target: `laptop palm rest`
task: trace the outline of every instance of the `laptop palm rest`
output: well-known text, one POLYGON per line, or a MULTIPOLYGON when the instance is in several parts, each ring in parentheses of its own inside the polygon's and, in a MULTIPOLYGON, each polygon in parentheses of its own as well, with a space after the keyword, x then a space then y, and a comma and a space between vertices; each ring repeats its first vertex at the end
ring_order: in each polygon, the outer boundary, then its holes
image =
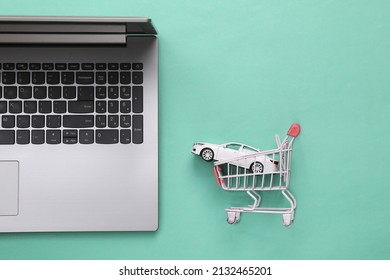
POLYGON ((18 210, 19 188, 19 161, 0 161, 0 176, 1 180, 0 187, 0 216, 13 216, 18 215, 18 210))

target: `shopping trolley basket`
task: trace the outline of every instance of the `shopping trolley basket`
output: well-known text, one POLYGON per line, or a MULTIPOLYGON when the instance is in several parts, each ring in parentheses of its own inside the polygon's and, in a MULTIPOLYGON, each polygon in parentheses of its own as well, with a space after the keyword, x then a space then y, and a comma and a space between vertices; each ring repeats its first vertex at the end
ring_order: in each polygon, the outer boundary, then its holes
POLYGON ((296 208, 296 200, 289 190, 289 186, 291 170, 292 148, 294 140, 300 133, 300 125, 296 123, 289 128, 286 138, 281 142, 279 136, 276 134, 277 149, 248 154, 224 161, 216 161, 214 164, 214 171, 217 182, 224 190, 231 191, 245 191, 254 201, 253 205, 245 207, 230 207, 225 209, 227 213, 227 223, 233 224, 239 221, 241 212, 282 214, 282 224, 285 226, 290 226, 294 219, 294 211, 296 208), (263 191, 280 191, 289 203, 291 207, 285 208, 270 208, 260 207, 261 199, 260 193, 263 191), (241 166, 252 166, 248 169, 241 166))

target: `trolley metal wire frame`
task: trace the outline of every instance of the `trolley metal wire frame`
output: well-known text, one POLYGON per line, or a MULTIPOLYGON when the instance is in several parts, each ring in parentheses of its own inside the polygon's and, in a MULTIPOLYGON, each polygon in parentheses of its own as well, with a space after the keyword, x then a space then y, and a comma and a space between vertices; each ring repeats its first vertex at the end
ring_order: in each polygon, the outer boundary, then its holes
POLYGON ((292 148, 294 140, 300 133, 300 125, 295 122, 290 128, 285 139, 281 142, 279 136, 276 134, 277 149, 259 152, 246 155, 223 161, 216 161, 214 164, 214 171, 217 182, 224 190, 231 191, 245 191, 254 201, 253 205, 245 207, 231 207, 224 209, 227 213, 227 223, 233 224, 239 221, 242 212, 278 214, 282 214, 282 224, 285 226, 290 226, 294 219, 294 212, 296 208, 296 200, 292 194, 288 189, 290 180, 291 170, 292 148), (272 208, 260 207, 261 201, 261 191, 280 191, 289 203, 291 207, 285 208, 272 208), (263 172, 258 172, 246 168, 240 167, 240 162, 249 161, 254 165, 259 164, 263 165, 271 162, 277 166, 276 171, 267 172, 266 169, 262 168, 263 172))

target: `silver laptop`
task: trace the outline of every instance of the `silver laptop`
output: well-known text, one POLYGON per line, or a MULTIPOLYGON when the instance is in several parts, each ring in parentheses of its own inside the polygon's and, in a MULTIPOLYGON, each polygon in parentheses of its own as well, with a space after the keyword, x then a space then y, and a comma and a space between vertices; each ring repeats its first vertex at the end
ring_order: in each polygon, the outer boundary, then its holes
POLYGON ((153 231, 158 229, 158 41, 151 20, 146 18, 41 17, 0 17, 0 232, 71 231, 153 231))

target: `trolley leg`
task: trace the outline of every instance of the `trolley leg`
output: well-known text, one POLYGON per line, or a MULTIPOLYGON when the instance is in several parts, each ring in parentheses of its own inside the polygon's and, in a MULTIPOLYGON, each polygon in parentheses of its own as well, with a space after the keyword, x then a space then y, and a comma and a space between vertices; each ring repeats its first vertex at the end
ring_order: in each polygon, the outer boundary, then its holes
POLYGON ((291 194, 292 193, 287 190, 285 190, 285 194, 288 195, 291 200, 292 200, 293 204, 293 207, 295 210, 296 206, 296 201, 295 197, 291 194))
POLYGON ((293 221, 294 217, 294 211, 296 207, 296 201, 293 195, 287 190, 283 191, 282 192, 283 196, 289 201, 291 207, 290 210, 285 213, 283 213, 282 218, 282 224, 287 227, 291 225, 293 221))
POLYGON ((258 208, 260 204, 261 201, 261 197, 257 192, 253 191, 247 191, 247 193, 250 197, 254 199, 254 203, 253 205, 249 205, 247 206, 253 209, 258 208))

